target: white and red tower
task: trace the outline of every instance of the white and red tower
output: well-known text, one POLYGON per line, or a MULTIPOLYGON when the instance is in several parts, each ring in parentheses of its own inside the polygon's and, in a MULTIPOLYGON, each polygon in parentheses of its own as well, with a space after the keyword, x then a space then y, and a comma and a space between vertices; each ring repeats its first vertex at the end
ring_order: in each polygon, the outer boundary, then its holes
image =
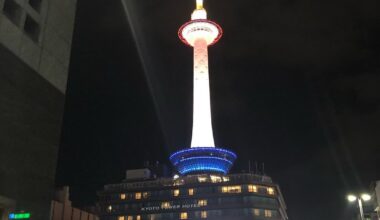
POLYGON ((196 8, 191 16, 191 20, 183 25, 179 30, 179 37, 184 43, 193 47, 194 51, 194 65, 193 63, 194 72, 193 109, 193 123, 191 147, 215 147, 213 136, 210 101, 209 75, 208 60, 208 46, 216 43, 222 37, 222 30, 220 26, 214 22, 207 20, 207 13, 203 6, 203 0, 197 0, 196 8))
POLYGON ((171 155, 170 159, 173 164, 181 174, 212 172, 221 173, 227 173, 237 156, 233 152, 223 149, 215 147, 213 135, 211 112, 210 97, 209 69, 208 62, 208 46, 215 44, 222 37, 222 28, 216 23, 207 19, 207 13, 203 6, 203 0, 196 0, 196 8, 192 13, 190 21, 181 26, 178 33, 180 39, 186 44, 194 48, 194 62, 193 66, 194 74, 193 99, 193 126, 192 133, 191 148, 179 151, 171 155))

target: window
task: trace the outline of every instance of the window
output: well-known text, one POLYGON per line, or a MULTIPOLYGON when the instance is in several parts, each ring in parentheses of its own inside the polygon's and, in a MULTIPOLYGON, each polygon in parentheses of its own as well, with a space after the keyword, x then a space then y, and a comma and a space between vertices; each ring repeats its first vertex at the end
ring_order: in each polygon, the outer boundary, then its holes
POLYGON ((120 216, 119 215, 118 220, 125 220, 125 217, 124 216, 120 216))
POLYGON ((270 210, 264 210, 264 213, 265 217, 272 217, 272 211, 270 210))
POLYGON ((191 197, 194 193, 194 189, 190 188, 192 189, 188 189, 188 193, 191 197))
POLYGON ((207 200, 203 199, 204 200, 198 200, 198 205, 201 206, 207 206, 207 200))
POLYGON ((258 191, 258 189, 256 185, 248 185, 248 192, 253 192, 257 193, 258 191))
POLYGON ((38 42, 39 38, 40 31, 40 27, 38 23, 31 17, 28 15, 27 15, 24 26, 24 31, 33 41, 38 42))
POLYGON ((135 199, 137 200, 141 199, 142 195, 141 196, 141 192, 136 192, 135 195, 135 199))
POLYGON ((110 212, 112 211, 112 206, 110 204, 107 208, 107 211, 110 212))
POLYGON ((127 220, 133 220, 133 216, 129 216, 128 215, 127 220))
POLYGON ((137 215, 136 218, 136 220, 141 220, 141 216, 139 215, 137 215))
POLYGON ((4 14, 6 15, 8 19, 16 25, 20 25, 20 23, 22 15, 22 8, 13 0, 5 0, 4 4, 3 9, 4 14))
POLYGON ((222 182, 222 178, 220 176, 216 176, 212 175, 209 177, 211 178, 211 182, 214 183, 222 182))
POLYGON ((207 181, 207 177, 198 177, 198 182, 203 183, 201 182, 206 182, 207 181))
POLYGON ((125 200, 126 198, 126 194, 120 194, 120 198, 121 200, 125 200))
POLYGON ((29 4, 32 8, 38 12, 40 12, 41 6, 41 2, 43 1, 39 0, 29 0, 29 4))
POLYGON ((270 195, 274 195, 275 194, 274 189, 273 187, 268 187, 267 189, 267 193, 270 195))
POLYGON ((188 219, 188 217, 187 212, 184 212, 180 213, 180 219, 188 219))
POLYGON ((162 210, 163 209, 167 209, 170 208, 171 205, 170 202, 162 202, 161 205, 162 210))
POLYGON ((144 199, 148 198, 148 192, 143 192, 143 197, 144 199))
POLYGON ((173 196, 177 197, 177 195, 178 197, 180 193, 179 189, 175 189, 173 192, 173 196))
POLYGON ((201 218, 207 218, 207 211, 201 211, 201 218))
POLYGON ((253 215, 255 216, 259 216, 260 214, 260 210, 258 209, 253 209, 253 215))
POLYGON ((222 189, 222 193, 241 193, 241 186, 223 186, 222 189))

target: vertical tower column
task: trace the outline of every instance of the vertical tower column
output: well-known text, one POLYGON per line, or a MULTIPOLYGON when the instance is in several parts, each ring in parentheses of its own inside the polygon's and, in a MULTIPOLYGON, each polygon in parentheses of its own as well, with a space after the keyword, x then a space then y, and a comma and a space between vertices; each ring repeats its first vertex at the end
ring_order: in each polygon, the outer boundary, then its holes
POLYGON ((210 96, 209 80, 208 61, 208 45, 206 39, 199 38, 194 41, 194 87, 193 94, 194 92, 193 101, 193 123, 192 136, 191 147, 215 147, 214 143, 212 125, 211 117, 210 96))

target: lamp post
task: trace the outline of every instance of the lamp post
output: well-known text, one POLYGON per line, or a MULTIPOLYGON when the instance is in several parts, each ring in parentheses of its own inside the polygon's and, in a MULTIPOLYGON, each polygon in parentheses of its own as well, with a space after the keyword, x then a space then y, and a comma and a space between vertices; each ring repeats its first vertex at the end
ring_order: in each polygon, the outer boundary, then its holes
POLYGON ((367 201, 371 200, 371 196, 369 194, 363 193, 365 194, 357 195, 350 194, 347 196, 347 200, 350 202, 354 202, 357 201, 358 203, 359 210, 360 214, 360 219, 363 220, 364 220, 363 203, 363 202, 367 202, 367 201))

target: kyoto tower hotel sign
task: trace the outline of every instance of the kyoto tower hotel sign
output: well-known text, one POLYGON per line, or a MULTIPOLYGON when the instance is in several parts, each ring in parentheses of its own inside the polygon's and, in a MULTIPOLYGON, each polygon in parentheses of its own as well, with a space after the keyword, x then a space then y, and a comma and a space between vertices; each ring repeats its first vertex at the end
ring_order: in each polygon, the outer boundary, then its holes
POLYGON ((207 13, 203 6, 203 0, 196 0, 196 7, 191 16, 191 20, 183 25, 179 30, 178 34, 180 39, 186 44, 194 48, 194 75, 193 108, 193 123, 191 147, 174 153, 170 157, 171 162, 180 174, 184 175, 188 174, 213 173, 227 174, 233 163, 236 158, 234 153, 225 149, 215 147, 213 135, 211 116, 209 80, 208 57, 208 46, 215 44, 222 37, 222 28, 216 23, 207 19, 207 13))

